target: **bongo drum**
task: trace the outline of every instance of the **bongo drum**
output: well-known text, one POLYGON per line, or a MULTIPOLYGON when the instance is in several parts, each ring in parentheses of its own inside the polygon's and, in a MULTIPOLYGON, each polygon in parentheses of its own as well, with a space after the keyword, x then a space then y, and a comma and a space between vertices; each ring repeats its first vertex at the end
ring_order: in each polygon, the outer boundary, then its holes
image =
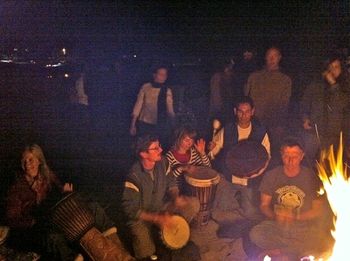
POLYGON ((168 248, 173 249, 179 249, 185 246, 187 243, 190 237, 190 229, 188 224, 186 220, 182 217, 177 215, 174 215, 170 217, 171 221, 171 226, 162 228, 160 232, 162 241, 168 248))
POLYGON ((51 219, 54 225, 60 229, 69 241, 79 241, 79 243, 93 261, 104 261, 127 260, 133 260, 126 258, 131 256, 126 251, 112 241, 107 238, 97 229, 94 226, 95 221, 89 209, 84 203, 77 193, 71 193, 66 196, 55 205, 51 210, 51 219), (122 259, 121 257, 126 257, 122 259))
POLYGON ((197 167, 193 173, 185 173, 185 179, 188 184, 190 188, 191 195, 198 198, 200 203, 200 210, 198 214, 197 219, 198 224, 202 225, 206 225, 209 221, 210 217, 210 212, 212 204, 214 200, 217 186, 220 180, 220 175, 214 170, 210 168, 206 167, 197 167))

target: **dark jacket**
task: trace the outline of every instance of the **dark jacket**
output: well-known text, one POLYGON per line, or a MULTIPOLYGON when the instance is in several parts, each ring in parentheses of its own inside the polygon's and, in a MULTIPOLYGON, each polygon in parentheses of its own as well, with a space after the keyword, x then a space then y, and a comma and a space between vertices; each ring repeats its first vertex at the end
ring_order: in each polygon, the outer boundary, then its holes
POLYGON ((162 160, 156 163, 153 172, 154 180, 152 180, 151 176, 143 167, 140 161, 135 162, 125 180, 125 186, 122 199, 122 205, 125 213, 130 220, 137 220, 141 211, 153 212, 160 211, 163 207, 167 192, 170 187, 176 186, 176 182, 175 177, 171 171, 168 161, 163 157, 162 160))

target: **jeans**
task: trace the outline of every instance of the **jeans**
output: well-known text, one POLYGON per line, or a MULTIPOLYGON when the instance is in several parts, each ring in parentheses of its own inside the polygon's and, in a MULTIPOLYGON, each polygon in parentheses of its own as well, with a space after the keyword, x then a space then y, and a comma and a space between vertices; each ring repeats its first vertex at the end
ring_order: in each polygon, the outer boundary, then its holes
POLYGON ((259 194, 258 189, 254 186, 245 186, 237 184, 232 184, 235 194, 239 193, 239 202, 243 211, 243 216, 248 219, 251 220, 261 220, 262 216, 258 208, 260 200, 259 199, 259 194))

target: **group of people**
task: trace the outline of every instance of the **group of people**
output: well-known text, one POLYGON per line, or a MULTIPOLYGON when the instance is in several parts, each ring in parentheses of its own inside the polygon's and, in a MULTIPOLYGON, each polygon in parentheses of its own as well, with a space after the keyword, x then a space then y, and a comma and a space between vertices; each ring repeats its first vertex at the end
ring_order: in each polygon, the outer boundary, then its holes
MULTIPOLYGON (((95 218, 95 225, 105 236, 120 248, 120 260, 154 260, 161 255, 158 251, 157 230, 172 226, 171 214, 181 215, 191 226, 195 224, 201 205, 200 199, 188 193, 184 175, 196 172, 199 168, 214 169, 220 176, 212 210, 232 212, 238 211, 243 219, 251 221, 251 225, 244 236, 249 240, 246 254, 262 259, 265 255, 276 256, 287 256, 291 259, 321 251, 319 241, 320 221, 326 210, 326 198, 317 193, 321 185, 315 172, 314 161, 319 150, 337 143, 340 131, 347 137, 350 107, 349 103, 350 85, 346 70, 342 66, 340 58, 334 57, 328 60, 319 80, 308 87, 302 99, 300 128, 288 128, 288 105, 291 94, 292 80, 280 70, 281 51, 274 46, 266 52, 264 69, 250 73, 240 95, 231 90, 229 98, 225 97, 227 88, 234 88, 228 78, 235 74, 232 67, 226 67, 224 74, 216 75, 211 82, 211 103, 208 110, 210 119, 214 119, 212 130, 213 136, 206 140, 198 136, 196 128, 187 124, 174 126, 176 116, 172 90, 166 83, 168 72, 166 67, 155 68, 152 81, 141 86, 133 111, 129 132, 134 138, 134 151, 137 158, 125 178, 124 191, 120 200, 127 219, 126 225, 132 238, 132 249, 129 255, 116 234, 115 224, 94 200, 86 199, 88 207, 95 218), (162 143, 172 145, 164 147, 167 151, 163 156, 162 143)), ((49 222, 49 211, 65 195, 73 192, 73 184, 63 184, 47 165, 42 149, 35 144, 24 148, 21 161, 22 171, 9 191, 6 203, 6 224, 10 229, 9 243, 18 246, 25 246, 51 260, 83 260, 80 247, 68 241, 64 234, 49 222)))
MULTIPOLYGON (((164 175, 172 170, 180 195, 184 185, 182 177, 184 173, 190 173, 197 165, 215 169, 222 174, 224 186, 218 188, 218 196, 228 183, 231 193, 224 193, 232 201, 239 200, 239 207, 244 218, 255 221, 249 235, 250 242, 264 253, 272 255, 286 255, 298 257, 317 251, 321 244, 315 239, 316 231, 327 231, 329 227, 318 228, 321 221, 327 211, 326 199, 317 194, 321 185, 315 172, 315 162, 321 149, 326 149, 332 144, 337 145, 342 131, 347 147, 350 102, 350 85, 348 73, 338 56, 329 57, 319 75, 319 79, 307 87, 300 103, 300 126, 290 126, 288 120, 288 107, 292 89, 292 79, 280 70, 281 52, 277 47, 272 47, 267 50, 265 57, 265 67, 261 70, 252 72, 247 79, 241 96, 232 97, 233 87, 228 79, 234 74, 232 66, 226 66, 223 73, 214 75, 212 80, 209 118, 213 119, 213 135, 206 144, 203 139, 195 140, 195 131, 183 126, 175 127, 173 145, 166 154, 169 166, 164 168, 164 175), (240 153, 263 159, 258 169, 248 157, 245 167, 241 159, 232 159, 235 149, 240 153), (248 141, 253 142, 256 149, 255 154, 250 151, 252 147, 241 145, 248 141), (265 156, 260 155, 261 147, 264 148, 265 156)), ((173 107, 172 91, 166 84, 166 76, 160 80, 159 75, 166 75, 167 69, 163 66, 155 71, 153 77, 155 83, 147 83, 140 90, 133 112, 130 134, 135 135, 140 139, 150 133, 164 135, 161 140, 168 136, 169 125, 165 124, 176 117, 173 107)), ((126 183, 126 196, 132 192, 139 197, 132 205, 144 210, 143 200, 145 195, 139 179, 137 182, 126 183)), ((148 144, 144 151, 148 158, 156 148, 160 160, 161 149, 158 140, 148 144)), ((148 172, 142 155, 141 160, 146 177, 154 182, 153 170, 148 172)), ((160 220, 164 217, 153 217, 147 220, 160 220)), ((218 201, 225 201, 226 197, 219 197, 218 201)))

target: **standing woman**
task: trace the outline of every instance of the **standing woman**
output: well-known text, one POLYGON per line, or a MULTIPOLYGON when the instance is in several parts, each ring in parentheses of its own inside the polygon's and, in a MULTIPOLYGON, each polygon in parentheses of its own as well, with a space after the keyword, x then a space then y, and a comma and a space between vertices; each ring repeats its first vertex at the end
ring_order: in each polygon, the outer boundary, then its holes
POLYGON ((133 109, 130 130, 130 135, 134 136, 136 135, 140 136, 146 134, 157 134, 161 137, 167 138, 163 134, 167 132, 167 126, 168 118, 174 118, 175 116, 173 105, 173 95, 171 89, 165 84, 168 77, 168 69, 162 66, 155 68, 153 75, 153 81, 144 84, 139 91, 136 102, 133 109))

